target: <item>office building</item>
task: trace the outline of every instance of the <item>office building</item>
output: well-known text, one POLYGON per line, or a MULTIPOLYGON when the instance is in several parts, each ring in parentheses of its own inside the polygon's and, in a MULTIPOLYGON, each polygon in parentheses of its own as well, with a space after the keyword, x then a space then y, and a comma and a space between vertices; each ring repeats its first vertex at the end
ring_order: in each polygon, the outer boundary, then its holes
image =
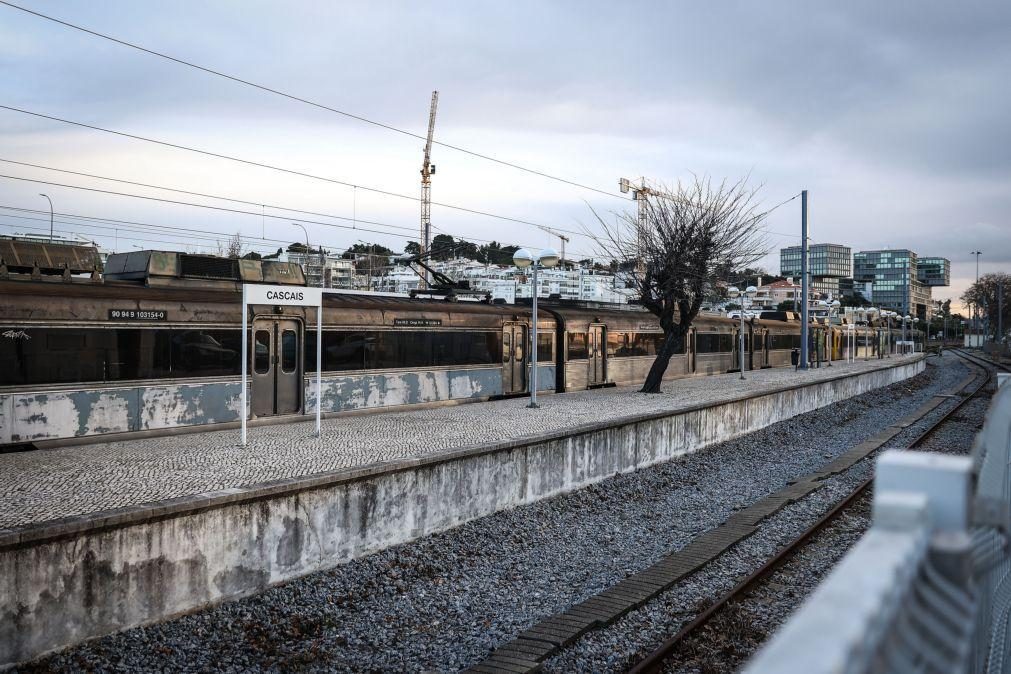
POLYGON ((940 257, 920 257, 917 261, 917 280, 928 286, 950 286, 950 260, 940 257))
MULTIPOLYGON (((917 254, 907 249, 860 251, 853 256, 854 267, 853 276, 855 282, 868 284, 872 300, 877 307, 892 310, 904 315, 916 316, 925 321, 931 300, 931 285, 945 285, 944 272, 932 277, 933 283, 929 285, 920 280, 917 254)), ((944 258, 929 258, 933 260, 941 260, 944 258)))
MULTIPOLYGON (((823 243, 810 245, 808 249, 809 259, 809 272, 811 280, 811 290, 825 296, 839 297, 840 293, 840 279, 851 277, 852 270, 852 257, 850 248, 839 244, 823 243)), ((781 257, 780 276, 801 278, 802 266, 801 246, 792 246, 781 249, 781 257)))

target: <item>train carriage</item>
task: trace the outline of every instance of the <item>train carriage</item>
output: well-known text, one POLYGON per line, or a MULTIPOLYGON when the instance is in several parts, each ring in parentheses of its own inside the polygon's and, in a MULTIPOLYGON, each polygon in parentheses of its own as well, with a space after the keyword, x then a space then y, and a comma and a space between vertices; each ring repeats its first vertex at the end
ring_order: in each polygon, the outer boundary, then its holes
MULTIPOLYGON (((305 285, 298 265, 146 251, 111 256, 104 279, 14 273, 0 283, 0 451, 107 437, 120 438, 236 425, 240 416, 242 330, 241 285, 245 282, 305 285)), ((315 411, 317 395, 326 414, 455 403, 528 394, 531 383, 531 312, 527 306, 417 299, 373 293, 327 292, 322 306, 321 389, 316 391, 316 307, 252 305, 247 316, 249 413, 255 424, 298 419, 315 411)), ((539 313, 537 340, 538 389, 545 392, 563 392, 642 383, 665 339, 654 316, 642 310, 617 310, 546 301, 539 313)), ((738 369, 739 321, 704 314, 696 319, 671 360, 664 379, 725 373, 738 369)), ((745 369, 787 366, 800 344, 799 323, 786 315, 783 320, 752 320, 745 323, 745 369)))

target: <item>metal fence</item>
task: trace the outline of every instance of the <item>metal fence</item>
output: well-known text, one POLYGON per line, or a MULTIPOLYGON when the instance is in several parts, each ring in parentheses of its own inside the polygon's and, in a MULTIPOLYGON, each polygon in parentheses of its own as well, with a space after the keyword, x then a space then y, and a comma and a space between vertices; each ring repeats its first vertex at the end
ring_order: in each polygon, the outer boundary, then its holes
POLYGON ((971 458, 895 450, 884 452, 877 462, 872 526, 812 595, 747 666, 746 673, 911 672, 1011 672, 1011 559, 1008 536, 1011 506, 1011 386, 1002 386, 992 401, 982 432, 977 436, 971 458))

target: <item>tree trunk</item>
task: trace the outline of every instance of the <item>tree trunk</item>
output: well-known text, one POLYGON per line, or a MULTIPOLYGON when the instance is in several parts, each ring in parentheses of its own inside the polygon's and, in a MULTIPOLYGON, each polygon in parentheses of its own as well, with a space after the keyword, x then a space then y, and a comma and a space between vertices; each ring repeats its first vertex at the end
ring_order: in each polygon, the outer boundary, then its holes
POLYGON ((663 345, 652 366, 640 391, 644 393, 660 393, 663 376, 668 368, 670 359, 680 351, 680 347, 684 342, 684 337, 687 330, 682 331, 681 326, 676 324, 671 331, 666 334, 663 345))

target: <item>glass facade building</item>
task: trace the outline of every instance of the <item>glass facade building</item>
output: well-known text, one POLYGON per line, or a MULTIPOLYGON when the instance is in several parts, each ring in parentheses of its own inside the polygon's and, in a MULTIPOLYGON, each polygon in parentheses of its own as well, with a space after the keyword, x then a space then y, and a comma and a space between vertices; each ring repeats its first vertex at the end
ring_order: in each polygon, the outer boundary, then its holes
POLYGON ((940 257, 920 257, 917 262, 917 280, 928 286, 950 286, 950 260, 940 257))
POLYGON ((918 258, 914 252, 904 249, 896 250, 861 251, 854 255, 854 280, 871 284, 872 300, 876 306, 896 311, 901 314, 915 316, 925 321, 931 300, 931 287, 919 281, 918 258))
MULTIPOLYGON (((809 272, 811 276, 811 290, 825 296, 839 297, 840 293, 840 279, 850 277, 852 270, 851 259, 851 249, 843 244, 813 244, 809 246, 809 272)), ((801 263, 802 259, 800 246, 791 246, 780 250, 780 275, 797 279, 801 278, 801 263)))
MULTIPOLYGON (((850 248, 842 245, 825 243, 809 245, 809 272, 812 277, 844 278, 851 276, 852 268, 851 262, 852 258, 850 248)), ((801 277, 801 246, 791 246, 780 250, 781 260, 780 274, 784 276, 801 277)))

